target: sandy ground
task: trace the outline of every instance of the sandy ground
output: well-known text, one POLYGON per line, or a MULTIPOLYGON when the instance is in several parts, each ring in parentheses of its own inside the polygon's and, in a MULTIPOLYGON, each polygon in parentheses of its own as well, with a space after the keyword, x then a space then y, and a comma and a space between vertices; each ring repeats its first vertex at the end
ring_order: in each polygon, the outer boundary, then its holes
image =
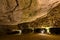
POLYGON ((0 40, 60 40, 60 35, 54 35, 42 34, 26 34, 22 35, 12 35, 0 36, 0 40))

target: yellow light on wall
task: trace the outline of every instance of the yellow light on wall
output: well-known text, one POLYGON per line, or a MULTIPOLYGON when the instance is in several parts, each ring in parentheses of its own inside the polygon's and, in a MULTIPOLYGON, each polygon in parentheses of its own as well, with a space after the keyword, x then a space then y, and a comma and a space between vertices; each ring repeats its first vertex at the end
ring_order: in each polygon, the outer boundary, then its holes
POLYGON ((48 31, 46 32, 50 34, 50 30, 49 32, 50 27, 48 27, 44 28, 48 31))
POLYGON ((48 31, 46 32, 50 34, 50 33, 49 29, 52 27, 43 27, 43 26, 40 28, 44 28, 48 31))
POLYGON ((44 34, 45 30, 42 30, 41 33, 44 34))

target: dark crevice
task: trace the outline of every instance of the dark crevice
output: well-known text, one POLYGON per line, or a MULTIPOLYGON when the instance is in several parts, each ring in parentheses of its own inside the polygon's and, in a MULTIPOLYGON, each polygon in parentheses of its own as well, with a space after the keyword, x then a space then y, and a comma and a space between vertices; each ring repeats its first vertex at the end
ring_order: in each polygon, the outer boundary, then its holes
MULTIPOLYGON (((5 13, 9 13, 15 11, 16 11, 16 9, 19 5, 18 0, 15 0, 17 5, 11 10, 5 13)), ((24 10, 30 7, 32 3, 32 0, 31 0, 29 5, 28 6, 21 9, 18 10, 24 10)), ((7 3, 8 7, 10 7, 9 4, 8 0, 7 3)))
MULTIPOLYGON (((12 17, 13 15, 14 10, 15 11, 24 10, 30 7, 32 3, 32 0, 31 0, 29 5, 28 6, 18 10, 16 10, 19 5, 18 0, 15 0, 17 5, 11 10, 5 13, 12 13, 12 17)), ((12 20, 11 15, 8 15, 8 19, 11 21, 13 21, 13 18, 12 20)), ((7 2, 8 7, 10 7, 8 0, 6 0, 7 2)))
MULTIPOLYGON (((5 13, 12 13, 13 16, 13 10, 14 12, 19 5, 18 2, 18 0, 15 0, 17 5, 11 10, 5 13)), ((13 21, 10 14, 9 16, 8 14, 8 19, 11 21, 13 21)), ((8 7, 10 7, 8 0, 6 0, 7 2, 8 7)))
MULTIPOLYGON (((11 10, 8 12, 12 12, 15 11, 15 10, 19 5, 17 0, 15 0, 17 5, 11 10)), ((7 0, 7 4, 9 8, 10 6, 8 0, 7 0)), ((8 13, 7 11, 6 13, 8 13)))

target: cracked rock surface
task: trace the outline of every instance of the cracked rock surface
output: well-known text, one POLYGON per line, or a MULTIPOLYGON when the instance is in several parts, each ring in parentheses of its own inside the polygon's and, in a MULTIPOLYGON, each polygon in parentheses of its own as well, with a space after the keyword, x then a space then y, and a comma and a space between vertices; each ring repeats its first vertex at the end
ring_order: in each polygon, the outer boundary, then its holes
POLYGON ((47 1, 43 0, 0 0, 0 25, 16 25, 20 23, 29 22, 36 20, 36 19, 48 14, 53 7, 54 9, 55 5, 56 7, 58 3, 59 5, 60 1, 58 0, 45 0, 47 1))

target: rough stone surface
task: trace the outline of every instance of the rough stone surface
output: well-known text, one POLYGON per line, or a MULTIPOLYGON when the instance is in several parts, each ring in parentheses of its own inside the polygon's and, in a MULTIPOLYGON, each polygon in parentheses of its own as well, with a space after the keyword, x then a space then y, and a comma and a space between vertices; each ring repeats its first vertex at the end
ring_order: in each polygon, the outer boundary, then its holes
POLYGON ((29 22, 36 20, 36 19, 41 17, 49 13, 50 10, 56 6, 57 6, 58 3, 59 5, 60 1, 58 0, 53 1, 55 0, 45 0, 47 1, 43 0, 0 0, 0 25, 16 25, 20 23, 29 22))

